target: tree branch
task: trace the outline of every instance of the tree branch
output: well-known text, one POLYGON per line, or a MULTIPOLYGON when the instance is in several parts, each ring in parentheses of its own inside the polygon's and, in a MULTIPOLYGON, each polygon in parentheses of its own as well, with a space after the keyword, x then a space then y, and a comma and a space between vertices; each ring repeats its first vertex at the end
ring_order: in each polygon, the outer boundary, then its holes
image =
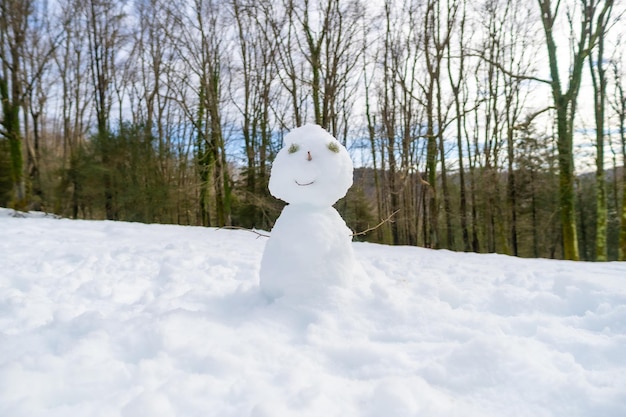
POLYGON ((388 222, 392 222, 394 221, 390 219, 401 210, 400 209, 398 209, 392 213, 378 224, 365 230, 360 232, 356 232, 350 235, 352 236, 356 236, 363 235, 380 227, 384 224, 388 222))
POLYGON ((533 76, 521 74, 517 74, 512 72, 503 66, 502 64, 487 57, 479 51, 480 52, 470 53, 466 54, 466 56, 477 57, 494 66, 504 74, 508 76, 517 80, 521 80, 534 81, 545 84, 551 84, 553 81, 533 76))
POLYGON ((257 239, 260 237, 264 237, 269 238, 270 236, 259 232, 253 229, 248 229, 243 227, 235 226, 223 226, 218 228, 218 230, 222 229, 235 230, 242 230, 247 231, 253 233, 257 235, 257 239))
MULTIPOLYGON (((352 237, 366 234, 380 227, 384 224, 388 222, 393 222, 392 217, 398 213, 401 209, 397 209, 397 210, 390 214, 387 218, 383 219, 380 223, 363 231, 359 232, 355 232, 350 235, 352 237)), ((257 239, 261 237, 269 238, 271 236, 259 232, 253 229, 248 229, 243 227, 237 226, 223 226, 218 228, 218 230, 222 229, 233 230, 242 230, 247 231, 253 233, 257 235, 257 239)))

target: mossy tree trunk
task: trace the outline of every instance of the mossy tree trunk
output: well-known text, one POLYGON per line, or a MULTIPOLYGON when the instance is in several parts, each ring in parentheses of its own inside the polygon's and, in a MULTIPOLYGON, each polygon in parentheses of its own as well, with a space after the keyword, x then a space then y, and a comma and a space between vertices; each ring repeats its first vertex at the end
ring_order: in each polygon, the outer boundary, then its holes
POLYGON ((12 204, 15 209, 26 210, 27 200, 24 176, 24 166, 23 143, 19 118, 24 96, 24 74, 19 73, 24 69, 22 64, 26 39, 26 31, 28 27, 28 19, 32 12, 32 2, 23 0, 2 0, 0 4, 0 99, 2 103, 2 113, 0 117, 2 128, 1 134, 9 141, 10 165, 10 175, 12 183, 12 204))
POLYGON ((7 82, 5 78, 0 78, 0 98, 2 102, 3 117, 2 122, 3 130, 3 134, 7 139, 9 143, 10 161, 10 174, 13 185, 12 194, 12 204, 14 209, 21 210, 26 210, 26 199, 23 170, 24 163, 23 159, 22 140, 20 129, 19 116, 19 112, 20 106, 14 102, 13 94, 9 95, 7 82))
POLYGON ((607 261, 608 257, 607 248, 607 231, 608 223, 607 200, 607 187, 604 168, 605 122, 605 109, 607 82, 606 71, 604 67, 604 40, 607 28, 609 14, 605 15, 601 15, 605 20, 598 19, 595 29, 599 34, 595 58, 588 60, 589 64, 594 93, 594 110, 596 130, 596 219, 595 260, 600 261, 607 261))
POLYGON ((615 80, 615 93, 612 102, 612 106, 618 117, 620 137, 622 152, 622 159, 623 163, 622 172, 622 195, 621 208, 619 211, 620 226, 619 235, 619 243, 618 260, 622 261, 626 261, 626 94, 620 69, 615 61, 613 63, 613 76, 615 80))
POLYGON ((200 222, 202 226, 211 226, 210 193, 211 176, 213 165, 213 152, 210 151, 210 142, 207 136, 205 126, 205 116, 206 112, 205 105, 205 82, 201 82, 199 93, 199 101, 198 112, 195 127, 197 132, 195 148, 196 152, 195 158, 196 162, 196 166, 199 182, 199 212, 200 222))
POLYGON ((576 224, 576 212, 574 178, 573 138, 577 99, 582 79, 582 68, 592 49, 597 43, 600 32, 597 27, 593 28, 592 23, 597 12, 597 21, 603 21, 605 16, 609 15, 613 4, 613 0, 589 4, 586 0, 581 0, 581 18, 578 38, 573 46, 573 54, 571 63, 567 88, 562 87, 558 63, 557 47, 554 37, 553 30, 557 16, 558 5, 553 9, 551 0, 538 0, 548 55, 551 80, 550 82, 557 120, 557 141, 559 172, 559 199, 564 259, 579 260, 579 255, 576 224))

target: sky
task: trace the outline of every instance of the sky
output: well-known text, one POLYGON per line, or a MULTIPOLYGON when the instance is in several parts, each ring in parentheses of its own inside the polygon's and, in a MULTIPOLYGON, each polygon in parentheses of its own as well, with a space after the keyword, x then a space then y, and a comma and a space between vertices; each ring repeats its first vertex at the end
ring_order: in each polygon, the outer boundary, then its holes
POLYGON ((0 415, 13 417, 62 416, 196 416, 243 417, 294 416, 563 417, 589 416, 622 417, 626 410, 626 263, 592 263, 516 258, 495 254, 471 254, 411 247, 395 247, 365 243, 351 243, 358 268, 352 283, 328 287, 315 302, 266 297, 259 287, 259 268, 267 239, 249 231, 182 226, 63 219, 41 213, 17 214, 0 208, 0 415))

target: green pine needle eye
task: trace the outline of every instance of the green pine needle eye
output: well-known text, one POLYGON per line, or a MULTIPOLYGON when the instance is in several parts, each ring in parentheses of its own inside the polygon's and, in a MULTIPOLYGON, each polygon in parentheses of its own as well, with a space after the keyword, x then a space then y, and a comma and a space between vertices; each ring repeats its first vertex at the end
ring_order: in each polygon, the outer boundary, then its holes
POLYGON ((300 147, 296 144, 294 143, 292 143, 288 149, 288 153, 291 154, 292 154, 298 151, 300 147))
POLYGON ((329 150, 335 153, 339 153, 340 151, 339 146, 338 144, 334 142, 330 142, 327 146, 329 150))

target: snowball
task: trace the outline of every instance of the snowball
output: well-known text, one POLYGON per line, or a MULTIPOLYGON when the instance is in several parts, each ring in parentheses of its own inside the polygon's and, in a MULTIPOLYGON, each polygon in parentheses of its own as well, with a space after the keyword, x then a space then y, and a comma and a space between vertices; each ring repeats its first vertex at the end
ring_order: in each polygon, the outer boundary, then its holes
POLYGON ((264 251, 260 269, 261 288, 266 295, 273 299, 286 295, 295 300, 301 301, 305 299, 324 298, 329 288, 335 286, 343 287, 349 285, 354 272, 355 263, 351 243, 351 232, 335 209, 331 207, 322 209, 304 205, 291 205, 284 208, 273 229, 264 251))
POLYGON ((289 203, 298 204, 304 203, 317 206, 330 206, 345 195, 353 181, 353 165, 346 148, 329 133, 318 125, 308 124, 291 131, 285 138, 285 144, 273 162, 269 184, 270 193, 277 198, 289 203))

